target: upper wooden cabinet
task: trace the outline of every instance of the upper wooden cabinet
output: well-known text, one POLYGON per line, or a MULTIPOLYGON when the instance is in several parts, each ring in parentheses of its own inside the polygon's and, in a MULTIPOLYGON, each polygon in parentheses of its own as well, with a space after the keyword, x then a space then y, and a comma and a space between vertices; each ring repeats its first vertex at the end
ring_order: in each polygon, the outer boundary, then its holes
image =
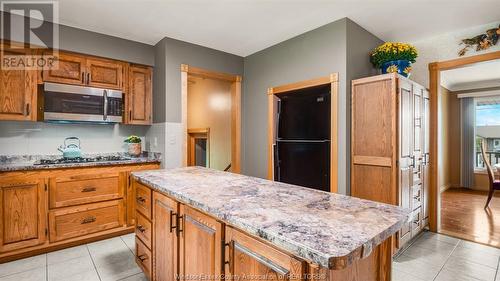
POLYGON ((60 52, 58 63, 51 69, 44 70, 42 77, 44 82, 51 82, 78 85, 86 85, 96 87, 123 90, 123 76, 125 67, 125 63, 118 61, 97 58, 60 52))
POLYGON ((123 90, 123 83, 124 63, 108 60, 88 58, 86 66, 87 72, 87 76, 86 81, 89 86, 105 88, 116 89, 123 90))
MULTIPOLYGON (((37 72, 34 70, 8 70, 2 69, 0 72, 0 120, 36 120, 37 79, 37 72)), ((4 49, 1 59, 3 60, 5 55, 26 55, 28 51, 20 49, 16 50, 8 50, 4 49)))
POLYGON ((7 182, 2 182, 0 188, 0 198, 2 206, 0 209, 0 234, 0 252, 3 252, 39 245, 46 241, 46 199, 45 184, 43 180, 35 180, 23 182, 21 178, 13 178, 7 182))
POLYGON ((71 54, 68 54, 60 52, 58 56, 58 61, 53 68, 43 70, 42 76, 43 82, 66 83, 64 84, 85 85, 86 71, 86 58, 83 56, 71 54))
POLYGON ((148 125, 152 123, 152 68, 132 65, 129 67, 128 78, 129 83, 128 88, 128 96, 125 108, 128 109, 127 113, 126 123, 131 124, 148 125))

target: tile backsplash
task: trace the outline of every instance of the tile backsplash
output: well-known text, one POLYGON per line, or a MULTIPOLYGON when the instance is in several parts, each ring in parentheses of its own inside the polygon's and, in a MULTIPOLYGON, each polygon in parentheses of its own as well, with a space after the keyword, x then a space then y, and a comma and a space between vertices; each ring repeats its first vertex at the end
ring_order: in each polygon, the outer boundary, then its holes
POLYGON ((85 153, 121 152, 126 151, 126 146, 123 141, 126 137, 132 134, 139 136, 143 141, 143 150, 147 149, 145 137, 149 129, 149 126, 144 126, 122 125, 117 124, 109 125, 83 124, 59 124, 35 122, 0 121, 0 155, 48 154, 57 154, 61 153, 56 149, 63 143, 65 138, 71 136, 80 137, 82 150, 85 153))

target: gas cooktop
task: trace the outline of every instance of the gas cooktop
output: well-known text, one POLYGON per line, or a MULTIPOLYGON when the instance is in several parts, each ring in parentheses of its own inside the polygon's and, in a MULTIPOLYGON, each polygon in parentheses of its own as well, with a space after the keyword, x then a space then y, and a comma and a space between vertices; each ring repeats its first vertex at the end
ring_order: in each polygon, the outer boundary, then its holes
POLYGON ((99 162, 120 161, 124 161, 131 160, 131 158, 129 158, 122 156, 97 156, 95 157, 90 157, 68 158, 46 159, 41 159, 33 164, 36 165, 55 165, 59 164, 78 163, 86 163, 99 162))

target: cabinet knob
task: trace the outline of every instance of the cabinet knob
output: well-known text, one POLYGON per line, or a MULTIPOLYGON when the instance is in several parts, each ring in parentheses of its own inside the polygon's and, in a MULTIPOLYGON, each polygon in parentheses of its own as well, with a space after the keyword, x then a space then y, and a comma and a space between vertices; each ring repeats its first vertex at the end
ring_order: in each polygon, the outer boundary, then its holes
POLYGON ((142 262, 143 262, 148 259, 147 255, 143 255, 145 254, 137 256, 138 259, 142 262))
POLYGON ((136 201, 141 204, 145 203, 146 199, 140 196, 138 196, 137 198, 136 196, 136 201))
POLYGON ((142 233, 143 233, 147 230, 141 225, 137 225, 136 229, 137 227, 137 231, 138 230, 142 233))
POLYGON ((87 224, 92 223, 96 221, 96 217, 94 216, 90 216, 85 218, 81 221, 81 224, 87 224))

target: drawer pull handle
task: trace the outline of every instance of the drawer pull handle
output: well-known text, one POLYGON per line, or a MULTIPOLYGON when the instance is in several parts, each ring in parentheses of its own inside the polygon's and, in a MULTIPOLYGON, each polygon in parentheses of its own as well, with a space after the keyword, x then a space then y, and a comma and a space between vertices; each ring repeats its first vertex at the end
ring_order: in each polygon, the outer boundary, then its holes
POLYGON ((96 191, 96 188, 94 187, 86 187, 82 189, 81 192, 83 193, 92 192, 96 191))
POLYGON ((148 259, 148 256, 143 254, 143 255, 138 256, 137 258, 142 262, 143 262, 148 259))
POLYGON ((140 196, 136 198, 136 201, 141 204, 145 203, 146 199, 140 196))
POLYGON ((182 215, 180 216, 178 216, 177 225, 178 225, 177 229, 178 233, 178 236, 182 231, 183 233, 183 230, 181 226, 183 225, 184 216, 182 215))
POLYGON ((85 224, 92 223, 96 221, 96 217, 94 216, 89 216, 91 217, 84 218, 81 222, 81 224, 85 224))
POLYGON ((173 231, 173 229, 177 228, 177 225, 175 226, 173 226, 174 217, 175 217, 176 225, 177 223, 178 225, 177 217, 177 213, 174 213, 171 209, 170 214, 170 233, 174 232, 173 231))
POLYGON ((137 231, 138 230, 142 233, 144 233, 146 231, 146 227, 145 229, 142 225, 137 225, 136 229, 137 227, 137 231))

